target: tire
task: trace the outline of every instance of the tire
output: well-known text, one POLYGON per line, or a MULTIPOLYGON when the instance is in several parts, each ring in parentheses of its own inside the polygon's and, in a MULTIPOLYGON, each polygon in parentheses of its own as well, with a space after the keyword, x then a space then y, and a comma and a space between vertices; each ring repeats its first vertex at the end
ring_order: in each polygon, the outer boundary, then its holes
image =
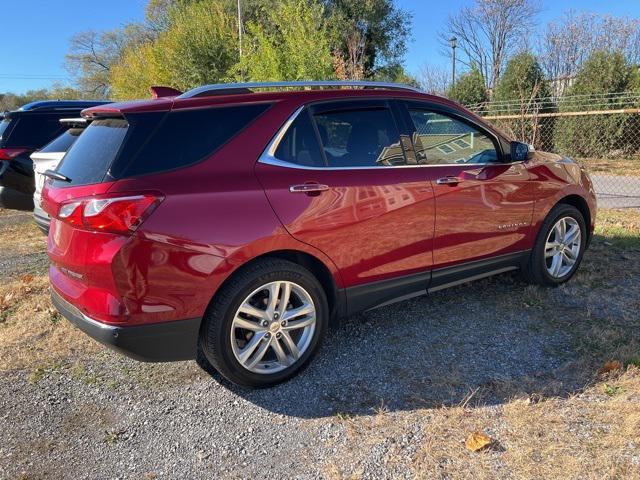
POLYGON ((218 292, 206 311, 200 335, 200 346, 206 358, 214 369, 232 383, 245 387, 256 388, 270 387, 290 379, 306 367, 317 353, 325 336, 329 322, 329 310, 326 295, 318 280, 307 270, 299 265, 285 260, 267 258, 242 268, 218 292), (307 312, 310 304, 316 314, 306 313, 295 316, 295 312, 307 312), (279 307, 286 295, 288 300, 283 310, 279 307), (272 307, 271 298, 276 299, 272 307), (262 352, 261 360, 256 360, 262 352))
POLYGON ((585 220, 581 212, 576 208, 567 204, 558 204, 550 212, 545 219, 537 235, 531 254, 522 271, 524 277, 529 283, 554 287, 570 280, 577 270, 581 262, 586 247, 587 231, 585 220), (558 230, 552 231, 561 220, 564 220, 566 233, 570 233, 575 225, 579 230, 580 235, 579 242, 575 239, 570 242, 575 248, 570 248, 562 242, 559 247, 547 247, 553 244, 555 239, 558 234, 558 230), (559 267, 554 257, 559 254, 562 260, 559 267), (575 262, 570 265, 563 262, 575 262), (564 257, 560 252, 566 252, 564 257), (576 248, 580 249, 575 254, 576 248), (556 251, 555 255, 549 256, 556 251), (553 272, 555 266, 557 271, 553 272), (549 239, 550 243, 546 244, 549 239))

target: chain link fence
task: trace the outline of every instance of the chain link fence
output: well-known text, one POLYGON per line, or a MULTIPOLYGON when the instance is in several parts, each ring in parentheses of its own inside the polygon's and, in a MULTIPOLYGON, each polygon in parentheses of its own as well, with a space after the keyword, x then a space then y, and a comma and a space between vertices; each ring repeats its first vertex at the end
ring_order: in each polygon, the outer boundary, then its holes
POLYGON ((599 206, 603 208, 640 208, 640 95, 626 92, 617 94, 583 95, 557 98, 553 97, 533 100, 494 102, 471 106, 470 108, 516 139, 532 145, 539 150, 549 151, 568 156, 585 166, 590 173, 597 193, 599 206))

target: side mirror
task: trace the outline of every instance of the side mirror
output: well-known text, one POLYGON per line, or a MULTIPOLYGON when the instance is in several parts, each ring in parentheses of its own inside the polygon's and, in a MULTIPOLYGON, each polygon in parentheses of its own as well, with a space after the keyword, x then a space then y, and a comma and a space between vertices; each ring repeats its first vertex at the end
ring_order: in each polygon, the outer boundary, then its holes
POLYGON ((530 151, 533 151, 533 148, 529 145, 521 142, 513 141, 511 144, 511 158, 512 162, 518 162, 527 161, 530 151))

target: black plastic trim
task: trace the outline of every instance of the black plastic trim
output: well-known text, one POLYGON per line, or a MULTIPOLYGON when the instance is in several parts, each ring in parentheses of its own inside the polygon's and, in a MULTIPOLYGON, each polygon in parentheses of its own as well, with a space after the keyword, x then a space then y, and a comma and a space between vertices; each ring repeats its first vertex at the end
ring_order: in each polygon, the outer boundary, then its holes
POLYGON ((416 294, 426 294, 431 276, 431 272, 427 271, 387 280, 378 281, 346 288, 348 316, 359 312, 388 303, 399 298, 404 298, 409 295, 416 294))
POLYGON ((428 292, 432 292, 489 276, 520 268, 526 260, 530 254, 529 250, 517 252, 469 262, 449 267, 433 270, 428 292))
POLYGON ((85 333, 99 342, 134 359, 147 362, 163 362, 195 359, 196 355, 199 330, 201 322, 200 318, 132 326, 114 326, 101 323, 86 316, 52 289, 51 294, 53 303, 60 313, 74 325, 85 333))
POLYGON ((509 271, 520 269, 530 256, 530 250, 518 252, 472 261, 457 265, 408 275, 397 278, 369 283, 352 287, 345 288, 347 308, 342 310, 349 315, 432 292, 509 271))

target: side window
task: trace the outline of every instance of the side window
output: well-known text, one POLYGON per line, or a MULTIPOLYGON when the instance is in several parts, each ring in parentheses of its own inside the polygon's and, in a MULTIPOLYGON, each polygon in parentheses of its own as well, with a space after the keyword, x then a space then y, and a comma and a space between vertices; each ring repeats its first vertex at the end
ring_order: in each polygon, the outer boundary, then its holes
POLYGON ((391 112, 385 108, 368 109, 319 113, 314 115, 327 161, 329 167, 357 167, 405 165, 406 161, 400 143, 400 137, 391 112))
POLYGON ((419 164, 468 164, 497 162, 499 158, 494 143, 490 137, 468 124, 455 119, 446 115, 422 109, 410 109, 409 112, 415 128, 414 141, 416 148, 417 160, 419 164))
POLYGON ((281 140, 275 153, 276 158, 283 161, 303 166, 318 167, 325 167, 324 162, 314 129, 308 113, 305 109, 290 126, 283 138, 281 140))

